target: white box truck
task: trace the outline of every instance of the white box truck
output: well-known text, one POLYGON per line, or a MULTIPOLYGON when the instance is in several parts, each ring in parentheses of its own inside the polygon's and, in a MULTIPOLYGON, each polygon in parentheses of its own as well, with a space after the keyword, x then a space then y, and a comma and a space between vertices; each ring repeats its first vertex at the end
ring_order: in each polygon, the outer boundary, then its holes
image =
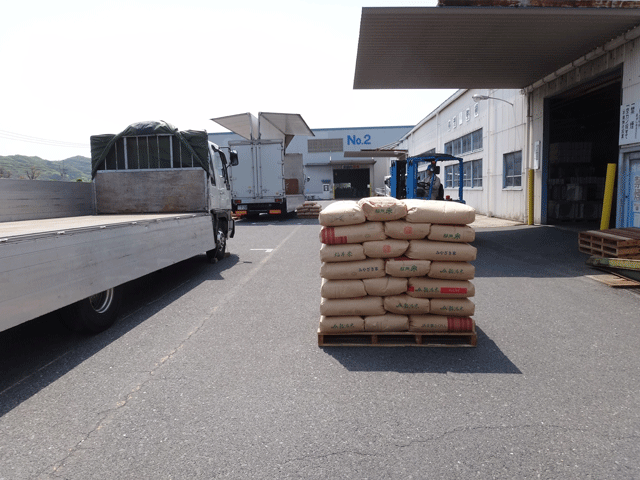
POLYGON ((304 187, 305 180, 302 154, 287 154, 285 150, 295 135, 315 136, 299 114, 271 113, 261 112, 257 117, 247 113, 211 119, 215 122, 240 136, 242 140, 228 140, 228 147, 237 151, 239 156, 244 161, 230 169, 233 211, 238 216, 254 216, 264 213, 272 215, 279 215, 293 212, 305 202, 304 187))
POLYGON ((124 283, 205 252, 211 261, 224 258, 227 238, 233 237, 235 228, 231 212, 230 186, 227 169, 239 162, 235 152, 224 152, 209 141, 206 131, 180 131, 166 122, 142 122, 131 125, 118 135, 91 136, 92 182, 47 182, 0 179, 0 331, 60 309, 61 320, 76 331, 99 332, 109 327, 116 319, 124 283))

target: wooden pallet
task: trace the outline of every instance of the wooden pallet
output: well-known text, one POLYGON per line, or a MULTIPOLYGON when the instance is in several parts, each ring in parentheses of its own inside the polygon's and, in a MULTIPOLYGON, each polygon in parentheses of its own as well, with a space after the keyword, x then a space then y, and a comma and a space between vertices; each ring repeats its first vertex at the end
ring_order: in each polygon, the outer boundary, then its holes
POLYGON ((640 259, 640 228, 631 228, 611 229, 598 231, 594 230, 579 232, 579 251, 590 254, 595 256, 613 258, 633 258, 640 259))
POLYGON ((323 347, 333 346, 364 347, 475 347, 477 343, 477 334, 474 327, 472 332, 438 332, 428 333, 406 332, 369 332, 347 333, 327 333, 318 331, 318 346, 323 347))
POLYGON ((587 277, 615 288, 632 288, 640 286, 640 282, 630 279, 614 274, 601 274, 599 275, 587 275, 587 277))

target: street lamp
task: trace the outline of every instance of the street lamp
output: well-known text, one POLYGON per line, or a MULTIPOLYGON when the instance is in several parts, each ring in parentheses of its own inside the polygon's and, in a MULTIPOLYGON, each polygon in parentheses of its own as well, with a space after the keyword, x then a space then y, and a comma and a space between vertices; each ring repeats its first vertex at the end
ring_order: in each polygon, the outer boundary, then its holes
POLYGON ((498 100, 509 104, 514 107, 514 104, 503 99, 486 95, 474 94, 472 97, 473 100, 477 102, 481 100, 490 100, 488 99, 498 100))

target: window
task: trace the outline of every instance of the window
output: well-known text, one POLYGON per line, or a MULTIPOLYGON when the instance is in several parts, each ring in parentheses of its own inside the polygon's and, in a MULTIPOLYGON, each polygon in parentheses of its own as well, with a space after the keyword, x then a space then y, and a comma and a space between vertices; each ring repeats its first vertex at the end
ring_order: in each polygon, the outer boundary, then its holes
POLYGON ((479 113, 479 105, 480 104, 476 103, 474 105, 474 117, 478 117, 479 113))
POLYGON ((463 186, 466 187, 471 187, 472 185, 472 178, 471 174, 472 168, 471 162, 464 162, 463 165, 463 186))
POLYGON ((503 157, 503 188, 521 187, 522 169, 522 151, 505 154, 503 157))
POLYGON ((470 121, 470 110, 468 107, 465 112, 465 121, 468 122, 470 121))
MULTIPOLYGON (((463 162, 463 187, 472 188, 478 188, 482 187, 482 159, 463 162)), ((458 188, 460 180, 459 176, 459 164, 445 165, 444 188, 458 188)))
POLYGON ((482 159, 469 162, 471 165, 472 171, 471 175, 472 179, 472 187, 482 187, 482 159))
POLYGON ((472 152, 480 150, 483 148, 482 133, 482 128, 471 133, 458 138, 444 144, 444 152, 456 156, 460 156, 472 152))
POLYGON ((459 164, 454 164, 456 165, 451 165, 445 166, 445 181, 444 188, 455 188, 459 187, 460 178, 459 171, 459 164))

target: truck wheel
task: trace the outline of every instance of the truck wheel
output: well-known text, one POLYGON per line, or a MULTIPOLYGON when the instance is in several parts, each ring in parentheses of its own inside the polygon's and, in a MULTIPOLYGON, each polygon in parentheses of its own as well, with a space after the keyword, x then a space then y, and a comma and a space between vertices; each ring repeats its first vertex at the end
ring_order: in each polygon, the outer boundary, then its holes
POLYGON ((99 293, 75 303, 66 308, 61 314, 63 323, 73 331, 80 332, 98 333, 103 331, 110 327, 116 320, 122 297, 121 291, 119 287, 115 287, 99 293))
POLYGON ((228 228, 226 222, 222 221, 218 225, 216 232, 216 248, 212 250, 207 251, 207 256, 210 262, 212 263, 223 259, 225 255, 226 251, 226 247, 227 233, 228 228))

